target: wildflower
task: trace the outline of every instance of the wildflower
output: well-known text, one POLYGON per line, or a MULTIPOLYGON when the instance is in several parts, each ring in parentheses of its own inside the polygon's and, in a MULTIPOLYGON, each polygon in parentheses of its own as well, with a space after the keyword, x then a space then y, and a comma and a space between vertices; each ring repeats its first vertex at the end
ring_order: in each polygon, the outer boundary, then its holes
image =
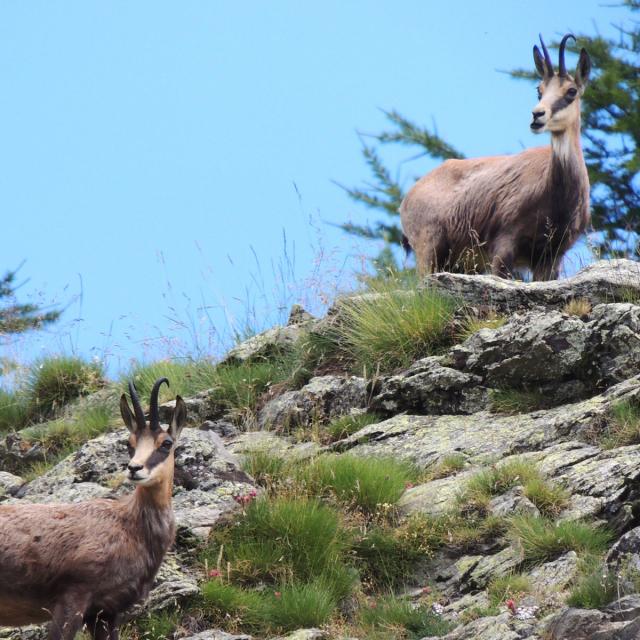
POLYGON ((442 604, 438 603, 433 603, 435 604, 432 604, 432 612, 438 615, 442 615, 444 612, 444 607, 442 604))
POLYGON ((405 489, 410 489, 414 487, 415 486, 414 483, 410 482, 406 482, 405 485, 405 489))
POLYGON ((281 599, 281 592, 277 591, 275 591, 274 594, 275 598, 279 599, 280 597, 281 599))
POLYGON ((221 572, 217 569, 213 569, 209 571, 209 577, 214 578, 219 577, 221 576, 221 572))
POLYGON ((431 589, 429 586, 423 586, 421 590, 423 594, 430 594, 432 590, 431 589))
POLYGON ((512 599, 506 599, 505 604, 512 614, 513 615, 515 615, 517 610, 516 607, 515 601, 512 599))

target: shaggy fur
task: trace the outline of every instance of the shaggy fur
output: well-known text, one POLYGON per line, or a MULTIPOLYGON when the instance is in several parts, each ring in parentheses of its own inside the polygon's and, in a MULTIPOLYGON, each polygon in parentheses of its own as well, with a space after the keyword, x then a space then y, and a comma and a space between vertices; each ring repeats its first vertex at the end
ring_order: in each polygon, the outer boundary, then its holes
MULTIPOLYGON (((551 146, 530 149, 516 155, 447 161, 421 179, 406 196, 400 210, 403 231, 416 254, 419 273, 448 269, 479 270, 490 268, 495 275, 511 276, 516 268, 530 268, 535 280, 556 279, 561 258, 589 225, 589 182, 580 142, 580 98, 587 81, 590 65, 586 51, 582 50, 575 80, 567 74, 556 74, 537 58, 540 54, 536 46, 534 53, 537 67, 543 78, 539 88, 540 101, 533 111, 532 131, 551 131, 551 146)), ((561 68, 564 68, 564 41, 561 50, 561 68)))
MULTIPOLYGON (((0 506, 0 625, 17 626, 51 620, 49 640, 72 640, 83 624, 94 639, 101 640, 117 640, 120 615, 129 607, 147 596, 163 558, 174 539, 175 525, 171 502, 174 465, 174 443, 161 462, 153 464, 153 470, 129 463, 131 478, 139 483, 134 493, 120 500, 96 500, 75 504, 25 504, 0 506)), ((175 441, 187 415, 184 402, 178 396, 172 423, 168 433, 152 424, 142 426, 123 412, 123 417, 131 429, 132 461, 138 457, 137 449, 142 442, 154 444, 147 458, 151 459, 166 440, 175 441)))

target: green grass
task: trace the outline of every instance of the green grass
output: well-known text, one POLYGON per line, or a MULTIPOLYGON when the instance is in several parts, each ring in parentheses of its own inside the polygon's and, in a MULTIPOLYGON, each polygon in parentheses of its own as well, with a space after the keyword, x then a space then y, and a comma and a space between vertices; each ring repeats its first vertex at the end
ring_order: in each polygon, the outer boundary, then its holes
POLYGON ((370 590, 380 590, 391 591, 405 586, 412 575, 416 564, 425 554, 419 549, 413 546, 408 537, 402 537, 396 528, 375 526, 369 529, 366 533, 355 538, 352 549, 355 559, 356 566, 359 570, 363 584, 370 590))
POLYGON ((468 314, 463 318, 462 325, 457 334, 459 340, 464 341, 482 329, 498 329, 506 323, 507 319, 506 317, 498 315, 495 311, 491 311, 483 316, 479 316, 474 314, 468 314))
POLYGON ((376 601, 369 607, 360 608, 360 624, 366 629, 381 632, 388 639, 399 637, 413 639, 422 638, 426 636, 443 636, 452 629, 453 625, 434 613, 425 605, 414 606, 408 601, 392 596, 387 596, 376 601))
POLYGON ((607 431, 601 438, 601 445, 607 449, 640 443, 640 403, 636 400, 623 400, 613 405, 607 431))
POLYGON ((17 391, 11 392, 0 389, 0 433, 19 430, 25 426, 29 420, 29 404, 28 397, 21 391, 17 391))
POLYGON ((619 596, 618 587, 615 574, 607 570, 606 565, 599 560, 594 560, 587 562, 576 582, 573 586, 567 599, 567 605, 587 609, 597 609, 608 605, 619 596))
POLYGON ((179 612, 173 612, 169 613, 165 611, 161 612, 148 614, 136 620, 136 627, 139 633, 137 634, 140 639, 151 640, 163 640, 171 638, 179 623, 179 612))
POLYGON ((548 398, 543 394, 536 391, 512 389, 492 389, 490 392, 490 410, 495 413, 510 415, 525 413, 529 413, 544 408, 548 406, 548 398))
POLYGON ((426 469, 425 477, 421 480, 424 481, 439 479, 446 477, 463 470, 466 464, 466 456, 462 454, 451 454, 443 457, 438 463, 426 469))
POLYGON ((341 502, 359 509, 368 514, 374 513, 380 505, 393 505, 398 501, 405 489, 408 482, 415 480, 418 474, 417 470, 409 463, 391 458, 361 458, 347 454, 341 455, 323 455, 316 458, 298 471, 298 477, 312 495, 321 496, 331 495, 341 502))
POLYGON ((340 301, 341 321, 337 328, 342 347, 353 360, 355 370, 371 375, 377 372, 388 372, 408 366, 418 359, 439 352, 454 340, 450 328, 454 312, 460 306, 453 298, 430 289, 399 289, 400 284, 394 279, 373 285, 373 293, 340 301))
POLYGON ((257 484, 268 488, 272 487, 281 481, 287 476, 290 466, 288 460, 276 452, 268 449, 256 449, 246 453, 243 457, 241 465, 243 470, 251 475, 255 480, 257 484))
POLYGON ((491 607, 497 607, 509 598, 518 599, 523 595, 531 591, 531 581, 527 575, 515 573, 507 575, 493 578, 490 582, 487 588, 487 593, 491 607))
POLYGON ((326 429, 330 442, 334 442, 348 437, 363 428, 381 421, 382 417, 374 413, 363 413, 361 414, 344 416, 335 420, 328 425, 326 429))
POLYGON ((207 614, 216 621, 232 628, 240 626, 253 630, 263 626, 266 618, 267 610, 266 600, 258 592, 244 589, 233 585, 223 583, 219 580, 212 580, 202 585, 201 592, 207 614))
POLYGON ((336 592, 342 595, 345 588, 345 581, 343 559, 347 543, 338 512, 316 500, 301 498, 276 497, 272 499, 259 498, 248 505, 244 516, 233 526, 215 531, 210 544, 205 552, 205 558, 211 566, 216 566, 221 545, 225 561, 229 561, 234 578, 245 584, 255 584, 261 582, 277 584, 290 579, 300 582, 308 582, 321 576, 334 581, 336 592))
POLYGON ((563 521, 556 523, 547 518, 538 518, 531 516, 520 515, 511 518, 509 530, 511 537, 518 543, 522 550, 525 562, 529 564, 538 564, 556 559, 561 555, 573 549, 579 556, 592 555, 601 555, 606 549, 612 538, 612 534, 604 528, 578 521, 563 521))
POLYGON ((95 363, 89 363, 79 358, 62 356, 43 359, 33 364, 30 369, 25 384, 25 392, 29 400, 29 410, 31 419, 52 417, 64 406, 79 397, 97 391, 104 383, 104 372, 101 366, 95 363))
POLYGON ((493 497, 505 493, 514 487, 519 485, 523 486, 523 494, 539 509, 542 514, 551 516, 556 515, 565 507, 568 501, 568 495, 565 490, 545 479, 534 463, 521 459, 515 459, 504 463, 495 465, 474 475, 467 483, 463 491, 458 498, 459 504, 467 509, 471 508, 484 511, 493 497))
POLYGON ((142 403, 146 404, 155 381, 160 378, 165 377, 170 380, 170 387, 163 385, 160 389, 159 399, 161 403, 174 399, 176 395, 189 396, 212 387, 216 378, 216 366, 206 360, 163 360, 145 364, 136 364, 122 378, 122 392, 128 392, 128 381, 133 380, 142 403))

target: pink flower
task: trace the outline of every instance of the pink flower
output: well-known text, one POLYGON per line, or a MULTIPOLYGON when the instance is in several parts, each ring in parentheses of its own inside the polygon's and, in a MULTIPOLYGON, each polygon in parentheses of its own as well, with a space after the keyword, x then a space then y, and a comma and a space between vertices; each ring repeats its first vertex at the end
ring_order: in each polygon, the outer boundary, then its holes
POLYGON ((369 606, 370 606, 371 609, 373 609, 377 608, 377 603, 376 601, 372 601, 369 606))
POLYGON ((509 599, 504 602, 507 607, 511 612, 511 613, 515 615, 516 611, 516 605, 513 599, 509 599))
POLYGON ((405 488, 408 489, 410 489, 414 487, 414 484, 411 482, 406 482, 405 484, 405 488))
POLYGON ((423 594, 430 594, 432 590, 431 589, 429 586, 424 586, 421 591, 422 591, 423 594))
POLYGON ((277 591, 275 591, 274 594, 275 598, 281 598, 281 592, 277 591))
POLYGON ((219 577, 221 576, 221 572, 220 571, 216 569, 213 569, 209 571, 209 577, 216 578, 214 577, 219 577))

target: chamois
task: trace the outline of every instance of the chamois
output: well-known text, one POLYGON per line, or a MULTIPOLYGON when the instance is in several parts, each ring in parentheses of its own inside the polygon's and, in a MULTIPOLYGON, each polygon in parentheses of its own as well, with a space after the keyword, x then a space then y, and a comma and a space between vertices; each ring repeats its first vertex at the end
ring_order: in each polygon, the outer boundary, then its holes
POLYGON ((117 640, 120 617, 127 608, 147 596, 164 555, 174 540, 175 522, 172 507, 175 444, 186 418, 186 404, 178 395, 170 426, 165 431, 159 421, 158 392, 166 377, 156 380, 151 392, 148 424, 133 383, 129 383, 133 413, 123 393, 120 402, 121 415, 130 432, 128 444, 129 450, 128 477, 136 486, 134 492, 119 500, 97 499, 75 504, 20 504, 0 506, 0 626, 18 626, 50 620, 49 640, 72 640, 83 625, 95 640, 117 640))
POLYGON ((590 220, 589 181, 580 143, 580 98, 587 84, 591 67, 590 59, 585 49, 581 49, 574 79, 566 72, 565 47, 568 39, 575 37, 569 33, 563 37, 559 47, 559 66, 556 74, 549 53, 540 35, 543 55, 536 45, 533 49, 534 62, 541 79, 538 89, 538 102, 532 112, 531 130, 536 133, 551 132, 551 146, 530 148, 514 155, 448 160, 418 181, 405 197, 400 208, 402 228, 410 246, 415 252, 418 271, 422 274, 439 270, 468 269, 474 265, 484 271, 489 265, 493 274, 505 277, 513 276, 514 268, 530 268, 534 280, 557 279, 560 260, 586 228, 590 220))

